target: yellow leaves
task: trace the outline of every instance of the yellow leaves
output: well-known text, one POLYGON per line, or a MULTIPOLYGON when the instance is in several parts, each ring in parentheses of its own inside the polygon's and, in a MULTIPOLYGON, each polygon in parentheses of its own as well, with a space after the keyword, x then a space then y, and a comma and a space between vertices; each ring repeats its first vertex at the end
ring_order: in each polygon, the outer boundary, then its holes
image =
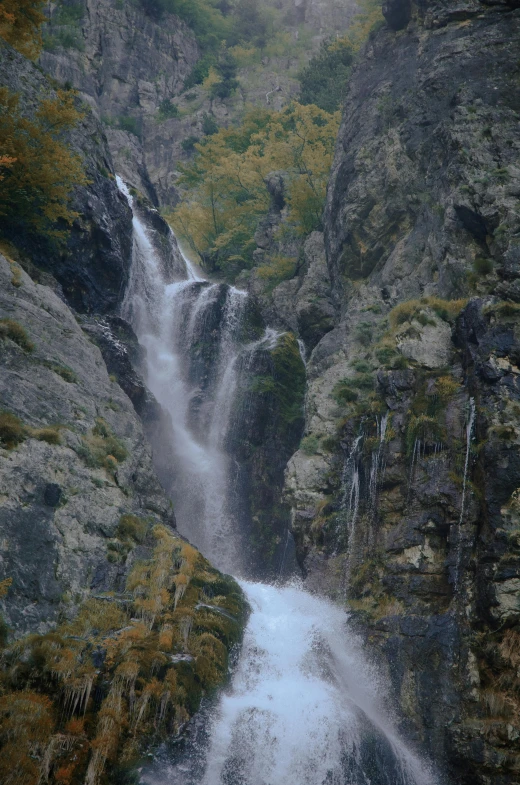
POLYGON ((0 218, 52 234, 57 233, 52 225, 60 220, 69 223, 78 215, 69 209, 69 199, 72 188, 77 185, 85 185, 87 181, 80 157, 72 153, 62 139, 63 133, 72 127, 81 119, 82 115, 74 106, 74 95, 59 90, 54 98, 43 99, 32 120, 24 116, 19 108, 19 97, 3 87, 0 92, 0 218))
POLYGON ((221 77, 213 66, 211 66, 208 75, 204 80, 202 84, 202 87, 207 90, 211 89, 212 85, 216 84, 221 81, 221 77))
POLYGON ((44 0, 0 0, 0 37, 26 56, 35 60, 41 49, 42 42, 39 28, 46 19, 42 12, 44 5, 44 0))
POLYGON ((2 172, 2 168, 6 170, 11 169, 14 164, 16 163, 17 159, 13 157, 6 155, 0 155, 0 182, 5 178, 6 174, 2 172))
POLYGON ((360 11, 353 19, 345 36, 339 38, 331 46, 331 50, 335 46, 350 45, 356 53, 366 41, 371 30, 377 25, 384 21, 382 13, 380 0, 357 0, 360 11))
MULTIPOLYGON (((148 559, 132 567, 127 586, 129 594, 109 595, 84 602, 75 620, 60 625, 54 633, 28 636, 3 651, 4 670, 2 690, 19 689, 0 696, 0 781, 9 785, 33 785, 46 781, 71 785, 80 779, 87 785, 100 785, 109 761, 121 761, 135 752, 142 735, 163 734, 188 720, 202 691, 212 688, 225 679, 228 649, 237 632, 227 639, 234 625, 219 614, 214 621, 198 603, 209 601, 203 587, 223 579, 190 544, 181 540, 167 526, 155 525, 151 532, 156 544, 148 559), (105 697, 101 705, 91 699, 96 685, 102 685, 105 697), (50 694, 53 700, 26 691, 28 684, 50 694), (193 644, 193 654, 178 665, 173 654, 190 653, 193 644), (175 610, 177 591, 186 592, 183 603, 175 610), (59 725, 54 726, 53 704, 59 725)), ((211 599, 227 607, 225 596, 211 599)))
POLYGON ((171 219, 176 232, 198 253, 205 267, 233 272, 252 265, 252 254, 255 248, 254 237, 260 219, 269 211, 270 199, 265 180, 269 173, 281 169, 286 175, 288 219, 296 234, 304 234, 319 226, 336 135, 339 125, 339 113, 330 114, 314 106, 303 106, 295 103, 280 112, 256 109, 249 112, 239 128, 221 129, 196 147, 198 154, 192 165, 184 170, 182 181, 188 188, 187 196, 173 212, 171 219))

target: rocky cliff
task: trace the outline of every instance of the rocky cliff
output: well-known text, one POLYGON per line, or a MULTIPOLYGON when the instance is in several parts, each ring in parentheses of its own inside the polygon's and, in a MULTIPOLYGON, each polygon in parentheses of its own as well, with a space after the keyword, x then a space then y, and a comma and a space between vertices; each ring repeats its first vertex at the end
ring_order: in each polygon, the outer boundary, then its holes
MULTIPOLYGON (((6 227, 5 233, 26 255, 36 267, 53 275, 70 303, 79 311, 107 312, 115 309, 127 282, 131 260, 132 237, 131 212, 116 186, 112 159, 102 125, 86 107, 82 107, 78 99, 77 104, 83 116, 77 126, 67 134, 67 143, 81 155, 89 185, 75 188, 71 206, 78 214, 71 227, 67 227, 66 240, 60 244, 52 243, 49 239, 6 227)), ((30 118, 41 100, 55 97, 59 85, 6 43, 0 44, 0 82, 9 90, 21 96, 25 115, 30 118)))
MULTIPOLYGON (((175 514, 155 471, 143 424, 150 433, 169 424, 136 369, 143 354, 129 325, 112 313, 122 302, 132 259, 132 213, 116 184, 110 151, 100 121, 76 98, 82 119, 61 141, 81 155, 89 182, 73 190, 72 205, 76 214, 72 227, 56 240, 33 231, 22 235, 4 221, 0 272, 0 594, 2 616, 0 620, 0 780, 14 783, 71 782, 128 781, 145 751, 160 738, 177 738, 205 695, 227 679, 229 655, 240 641, 248 611, 243 594, 233 579, 218 572, 189 543, 175 532, 175 514)), ((1 82, 20 96, 23 116, 31 120, 41 99, 55 97, 58 84, 6 44, 0 47, 1 82)), ((170 240, 170 232, 158 214, 145 208, 158 244, 158 258, 170 240)))
POLYGON ((75 87, 103 123, 117 171, 124 179, 157 206, 169 207, 178 201, 179 164, 188 161, 194 149, 182 145, 189 139, 197 141, 204 137, 204 117, 209 117, 220 126, 226 126, 242 117, 245 110, 253 105, 282 108, 299 92, 298 71, 323 39, 346 29, 357 9, 356 2, 338 3, 332 0, 286 0, 266 5, 274 6, 279 14, 279 31, 286 34, 270 52, 260 54, 249 63, 238 64, 238 90, 226 98, 210 97, 209 87, 198 84, 185 88, 185 80, 202 54, 192 31, 180 18, 169 13, 159 16, 146 12, 146 4, 123 2, 119 0, 63 0, 51 9, 44 37, 45 49, 40 58, 41 67, 60 83, 75 87))
POLYGON ((306 438, 286 470, 286 495, 292 504, 293 529, 308 586, 347 600, 369 639, 379 647, 410 733, 442 763, 453 782, 514 784, 520 776, 518 665, 520 596, 517 506, 518 484, 518 198, 520 191, 518 160, 518 53, 520 18, 516 2, 401 2, 384 3, 388 26, 371 37, 350 80, 328 195, 325 232, 328 290, 317 292, 315 308, 337 314, 333 329, 328 322, 309 359, 306 438))

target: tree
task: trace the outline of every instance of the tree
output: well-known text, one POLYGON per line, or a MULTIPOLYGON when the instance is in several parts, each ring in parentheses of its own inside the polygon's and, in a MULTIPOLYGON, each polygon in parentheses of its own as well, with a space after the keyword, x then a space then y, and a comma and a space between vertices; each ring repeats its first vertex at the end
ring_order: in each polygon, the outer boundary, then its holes
POLYGON ((26 56, 35 60, 41 49, 42 42, 40 28, 46 18, 42 12, 45 0, 0 0, 0 37, 26 56))
POLYGON ((334 144, 339 124, 339 114, 329 114, 314 106, 303 106, 296 103, 279 112, 257 109, 248 113, 238 128, 221 129, 195 146, 197 154, 193 163, 183 169, 182 183, 187 187, 186 197, 173 212, 172 221, 176 230, 200 257, 204 266, 211 270, 220 270, 229 277, 253 265, 254 237, 259 221, 269 211, 270 199, 265 180, 270 171, 283 170, 286 174, 287 226, 296 235, 303 235, 321 226, 321 219, 334 144))
POLYGON ((336 42, 327 41, 323 43, 319 52, 298 75, 301 85, 300 102, 305 105, 313 104, 329 112, 333 112, 339 109, 344 99, 346 84, 349 77, 354 56, 353 48, 349 41, 343 40, 336 42))
POLYGON ((0 225, 18 226, 55 236, 60 234, 56 227, 56 221, 70 224, 77 215, 69 206, 69 197, 74 186, 88 184, 80 157, 71 152, 65 143, 64 134, 80 120, 82 115, 74 106, 74 93, 59 90, 55 96, 42 100, 32 120, 21 114, 18 95, 3 87, 0 92, 0 225))

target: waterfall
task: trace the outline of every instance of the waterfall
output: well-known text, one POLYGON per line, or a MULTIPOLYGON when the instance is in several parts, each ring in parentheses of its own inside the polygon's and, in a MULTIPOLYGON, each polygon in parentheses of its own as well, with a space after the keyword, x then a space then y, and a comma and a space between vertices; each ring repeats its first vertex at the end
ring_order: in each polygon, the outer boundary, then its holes
POLYGON ((457 531, 456 558, 456 563, 454 581, 455 591, 459 587, 461 563, 462 559, 462 536, 461 529, 464 517, 468 475, 471 445, 475 423, 476 409, 474 398, 470 398, 469 405, 469 414, 466 426, 466 446, 462 493, 461 504, 461 509, 457 531))
POLYGON ((252 609, 240 659, 231 684, 212 713, 207 736, 195 736, 181 760, 172 762, 167 750, 143 776, 145 785, 369 785, 433 785, 433 775, 403 744, 385 710, 385 690, 378 671, 367 663, 359 641, 349 629, 344 611, 327 600, 317 598, 295 586, 278 587, 241 582, 252 609))
POLYGON ((121 314, 131 323, 146 354, 145 374, 148 387, 170 417, 172 428, 172 451, 175 460, 171 483, 179 529, 224 572, 240 570, 237 548, 239 534, 228 503, 229 459, 224 449, 237 381, 237 362, 241 349, 239 337, 247 294, 235 288, 212 283, 199 276, 191 263, 182 255, 173 237, 172 253, 178 257, 172 268, 183 278, 173 281, 158 257, 145 226, 133 208, 133 200, 123 182, 118 178, 118 184, 133 210, 134 243, 131 275, 121 314), (196 407, 196 400, 200 390, 192 374, 191 348, 205 335, 205 322, 220 305, 224 296, 213 375, 209 383, 211 406, 196 407))
MULTIPOLYGON (((343 489, 340 505, 340 510, 344 513, 340 525, 342 529, 345 522, 348 535, 349 554, 351 555, 353 545, 356 523, 359 509, 360 493, 360 488, 359 467, 358 463, 359 455, 359 446, 363 438, 363 432, 354 439, 351 449, 345 461, 341 481, 341 485, 343 489)), ((338 542, 338 547, 341 534, 339 525, 335 535, 338 542)))
MULTIPOLYGON (((251 609, 244 644, 229 686, 214 703, 209 698, 188 729, 184 745, 164 746, 151 765, 141 771, 141 782, 151 785, 417 785, 434 785, 433 776, 400 739, 389 713, 383 679, 367 661, 341 607, 312 596, 297 585, 272 586, 240 580, 251 609)), ((134 249, 130 281, 122 309, 146 351, 146 383, 171 419, 172 477, 171 487, 179 528, 220 569, 238 574, 244 570, 238 522, 231 515, 230 462, 226 440, 232 424, 241 369, 249 366, 256 351, 275 348, 280 335, 270 328, 256 341, 244 343, 242 331, 247 295, 238 289, 204 280, 181 254, 172 237, 173 264, 165 266, 156 253, 143 223, 134 209, 134 249), (201 352, 213 360, 203 374, 199 373, 201 352)), ((348 498, 350 527, 354 528, 359 501, 359 476, 355 473, 359 438, 351 452, 353 469, 348 498)), ((375 487, 387 422, 381 419, 375 487)), ((120 179, 118 185, 133 209, 133 199, 120 179)))

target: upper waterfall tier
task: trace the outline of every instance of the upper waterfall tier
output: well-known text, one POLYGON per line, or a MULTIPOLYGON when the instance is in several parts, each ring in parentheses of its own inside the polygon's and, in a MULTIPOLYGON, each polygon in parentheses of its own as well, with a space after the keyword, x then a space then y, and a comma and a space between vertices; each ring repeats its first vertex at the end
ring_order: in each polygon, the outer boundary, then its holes
MULTIPOLYGON (((250 573, 243 541, 251 515, 247 508, 247 490, 242 490, 249 482, 237 457, 245 427, 253 421, 251 400, 256 395, 274 395, 278 381, 272 377, 275 361, 271 355, 276 352, 280 335, 272 329, 265 329, 247 293, 232 286, 205 280, 181 252, 172 234, 169 245, 169 255, 160 253, 152 231, 143 222, 124 183, 118 178, 118 184, 133 209, 134 243, 131 275, 122 310, 123 315, 133 326, 141 344, 146 350, 146 377, 149 388, 169 417, 164 424, 162 449, 166 441, 168 454, 162 462, 169 468, 161 473, 174 502, 179 529, 222 570, 246 575, 250 573)), ((285 551, 285 538, 275 543, 280 552, 285 551)))

